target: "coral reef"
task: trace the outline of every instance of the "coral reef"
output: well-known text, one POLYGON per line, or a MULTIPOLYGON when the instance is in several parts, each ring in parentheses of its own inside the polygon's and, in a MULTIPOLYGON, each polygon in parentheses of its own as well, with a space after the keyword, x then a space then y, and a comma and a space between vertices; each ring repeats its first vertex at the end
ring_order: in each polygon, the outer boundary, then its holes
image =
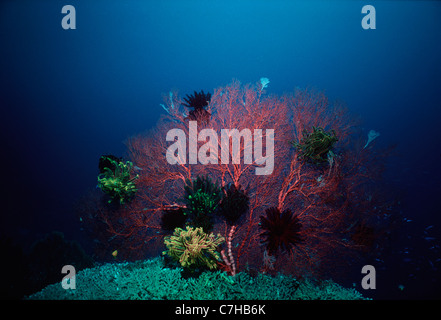
MULTIPOLYGON (((378 195, 382 194, 381 175, 390 149, 377 149, 374 143, 363 149, 366 142, 355 119, 341 103, 329 101, 324 93, 313 90, 297 89, 281 96, 266 94, 268 78, 253 84, 243 84, 236 80, 224 86, 215 89, 209 97, 204 92, 182 99, 175 91, 165 95, 163 107, 166 111, 150 131, 130 138, 126 142, 128 158, 137 168, 136 191, 131 200, 120 206, 104 203, 95 198, 85 205, 82 214, 84 229, 95 235, 98 253, 108 257, 118 248, 118 259, 142 259, 155 256, 164 251, 164 241, 177 228, 203 228, 203 232, 220 234, 229 240, 218 249, 226 255, 221 270, 237 274, 246 269, 254 273, 268 272, 274 275, 279 272, 296 277, 307 275, 323 279, 334 278, 336 271, 343 273, 362 256, 369 254, 369 243, 361 243, 356 223, 364 221, 375 230, 369 233, 375 235, 376 257, 381 256, 384 246, 380 245, 388 236, 388 230, 399 213, 395 202, 387 204, 378 195), (218 134, 223 129, 261 133, 262 151, 270 148, 268 130, 276 132, 273 147, 274 169, 271 174, 258 176, 255 170, 263 167, 260 157, 247 157, 245 139, 241 138, 236 149, 230 139, 225 158, 238 160, 205 164, 188 162, 170 165, 165 156, 171 142, 164 139, 170 130, 175 129, 187 135, 189 131, 189 117, 198 118, 196 114, 188 115, 188 107, 209 112, 209 120, 204 128, 198 124, 197 130, 211 129, 218 134), (277 208, 269 216, 267 208, 277 208)), ((205 150, 219 150, 220 141, 193 141, 198 146, 206 146, 205 150)), ((186 148, 184 157, 190 159, 190 148, 186 148)))
POLYGON ((217 271, 207 271, 196 277, 185 278, 181 277, 182 269, 178 268, 166 268, 161 258, 150 260, 112 264, 108 263, 98 267, 82 270, 76 274, 76 290, 66 290, 58 283, 50 285, 42 290, 27 297, 31 300, 168 300, 307 300, 361 300, 365 299, 357 290, 344 288, 330 280, 316 282, 310 279, 297 280, 293 277, 280 274, 275 276, 260 274, 254 277, 245 272, 238 273, 235 277, 228 276, 225 272, 217 271))

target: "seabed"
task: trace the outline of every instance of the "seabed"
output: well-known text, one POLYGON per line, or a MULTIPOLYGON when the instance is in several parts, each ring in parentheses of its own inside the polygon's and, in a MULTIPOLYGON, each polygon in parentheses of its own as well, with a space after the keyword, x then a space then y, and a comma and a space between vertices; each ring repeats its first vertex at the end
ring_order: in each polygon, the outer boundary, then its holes
POLYGON ((61 282, 50 285, 26 298, 32 300, 362 300, 367 299, 353 288, 345 288, 331 280, 319 281, 312 279, 304 279, 298 280, 293 277, 280 274, 275 276, 260 273, 253 277, 245 272, 241 272, 232 277, 221 271, 206 271, 195 277, 183 277, 183 268, 166 268, 163 257, 158 257, 153 259, 134 262, 109 263, 79 271, 75 277, 75 289, 64 289, 61 282))

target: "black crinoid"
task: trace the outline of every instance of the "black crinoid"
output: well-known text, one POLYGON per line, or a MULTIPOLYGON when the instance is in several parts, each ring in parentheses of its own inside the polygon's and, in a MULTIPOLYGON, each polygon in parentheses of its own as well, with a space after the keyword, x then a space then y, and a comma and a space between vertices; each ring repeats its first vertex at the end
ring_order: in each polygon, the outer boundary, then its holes
POLYGON ((202 125, 207 125, 210 120, 211 113, 204 108, 207 107, 211 99, 211 93, 204 93, 203 89, 199 93, 195 91, 193 95, 188 95, 184 99, 186 103, 183 103, 183 105, 191 109, 187 118, 189 120, 196 121, 202 125))
POLYGON ((246 192, 242 188, 240 184, 237 188, 234 184, 230 184, 222 188, 224 194, 218 208, 218 214, 222 216, 229 225, 232 225, 236 224, 240 217, 248 211, 249 205, 249 198, 246 192))
POLYGON ((260 227, 264 230, 260 235, 262 239, 262 243, 265 244, 270 255, 275 255, 280 248, 282 252, 288 252, 295 246, 302 242, 302 238, 300 233, 302 226, 297 216, 292 213, 290 209, 287 209, 282 212, 276 207, 272 207, 265 210, 266 216, 260 216, 260 227))
POLYGON ((176 206, 173 206, 165 208, 161 211, 163 211, 160 224, 162 229, 164 233, 172 233, 175 229, 176 228, 184 228, 185 223, 187 219, 187 217, 184 213, 184 212, 183 208, 176 206))

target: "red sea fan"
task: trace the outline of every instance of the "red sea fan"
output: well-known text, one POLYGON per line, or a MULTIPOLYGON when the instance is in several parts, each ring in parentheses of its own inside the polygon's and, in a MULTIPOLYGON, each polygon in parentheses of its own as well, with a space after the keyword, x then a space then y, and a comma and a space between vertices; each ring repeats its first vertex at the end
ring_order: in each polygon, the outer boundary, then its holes
POLYGON ((290 209, 287 209, 282 212, 276 207, 272 207, 267 209, 266 210, 266 217, 261 215, 260 219, 261 221, 260 226, 265 231, 260 234, 263 239, 262 242, 267 245, 267 249, 270 255, 274 255, 278 251, 279 247, 285 253, 302 241, 300 233, 302 226, 297 216, 292 213, 290 209))

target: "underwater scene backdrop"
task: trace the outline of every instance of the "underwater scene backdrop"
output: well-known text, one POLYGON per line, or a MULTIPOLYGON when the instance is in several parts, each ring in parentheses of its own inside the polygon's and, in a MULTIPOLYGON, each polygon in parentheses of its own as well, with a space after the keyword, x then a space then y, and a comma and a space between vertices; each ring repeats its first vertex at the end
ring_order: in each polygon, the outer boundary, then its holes
POLYGON ((0 90, 2 155, 1 264, 1 298, 21 299, 439 299, 441 257, 439 212, 441 143, 440 127, 441 51, 441 3, 431 1, 110 1, 2 1, 0 5, 0 90))

